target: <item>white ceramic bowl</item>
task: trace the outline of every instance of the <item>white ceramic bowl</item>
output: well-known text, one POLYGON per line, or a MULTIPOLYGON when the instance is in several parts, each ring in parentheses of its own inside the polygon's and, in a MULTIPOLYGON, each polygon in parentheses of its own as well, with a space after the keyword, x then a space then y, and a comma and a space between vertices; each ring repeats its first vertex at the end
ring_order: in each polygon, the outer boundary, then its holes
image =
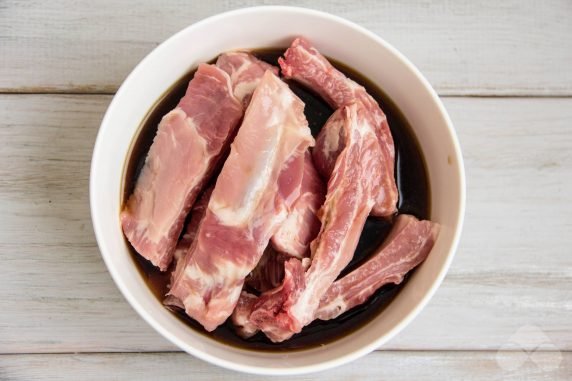
POLYGON ((444 278, 455 252, 461 231, 465 201, 465 181, 461 152, 452 124, 440 100, 425 78, 404 56, 378 36, 344 19, 313 10, 287 7, 255 7, 220 14, 192 25, 173 36, 152 51, 133 71, 121 86, 110 105, 102 122, 93 153, 90 183, 90 197, 93 226, 103 258, 118 287, 135 310, 162 335, 186 352, 214 364, 239 371, 273 375, 298 374, 322 370, 343 364, 360 357, 381 346, 403 329, 425 306, 444 278), (428 169, 431 193, 431 219, 443 225, 439 237, 429 257, 418 269, 390 305, 370 323, 348 336, 319 348, 282 353, 250 351, 225 345, 191 329, 166 310, 151 293, 134 264, 122 235, 119 217, 123 169, 131 144, 145 115, 159 97, 184 74, 200 63, 210 60, 222 52, 238 49, 288 46, 295 36, 305 36, 324 54, 340 61, 359 71, 379 86, 396 103, 411 125, 421 145, 428 169))

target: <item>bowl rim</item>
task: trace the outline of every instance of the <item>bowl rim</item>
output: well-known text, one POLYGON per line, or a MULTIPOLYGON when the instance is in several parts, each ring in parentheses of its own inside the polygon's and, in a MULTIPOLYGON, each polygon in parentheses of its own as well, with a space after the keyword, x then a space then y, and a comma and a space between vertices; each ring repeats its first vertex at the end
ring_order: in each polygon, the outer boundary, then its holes
POLYGON ((434 295, 449 269, 458 247, 464 222, 466 203, 466 183, 464 163, 458 138, 449 115, 436 92, 424 76, 404 55, 378 35, 355 23, 338 16, 326 12, 302 7, 266 5, 243 8, 224 12, 205 18, 190 25, 172 35, 152 50, 139 62, 122 83, 109 105, 100 125, 93 151, 90 172, 90 209, 93 228, 101 255, 112 278, 127 301, 145 321, 165 338, 186 352, 202 360, 227 369, 253 374, 266 375, 296 375, 316 372, 343 365, 366 355, 394 337, 416 317, 434 295), (118 269, 111 264, 110 253, 100 228, 102 218, 98 211, 95 194, 97 190, 94 174, 98 171, 99 153, 102 149, 103 132, 110 124, 109 118, 117 107, 117 101, 135 76, 155 52, 163 46, 172 43, 190 30, 201 27, 206 24, 232 17, 260 12, 273 13, 287 12, 304 14, 325 19, 334 23, 342 24, 366 36, 385 48, 399 60, 421 84, 428 93, 436 106, 444 121, 453 144, 455 158, 458 162, 459 201, 454 234, 444 263, 420 302, 400 321, 394 327, 365 346, 340 356, 313 364, 293 367, 272 368, 241 364, 211 355, 181 340, 155 320, 142 306, 126 285, 118 269))

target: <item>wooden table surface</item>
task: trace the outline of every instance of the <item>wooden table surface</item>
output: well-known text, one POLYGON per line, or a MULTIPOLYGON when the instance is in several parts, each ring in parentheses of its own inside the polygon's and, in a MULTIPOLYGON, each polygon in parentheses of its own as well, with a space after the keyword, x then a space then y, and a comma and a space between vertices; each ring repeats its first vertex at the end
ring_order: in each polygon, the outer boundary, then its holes
MULTIPOLYGON (((366 1, 359 2, 306 0, 295 4, 328 11, 363 25, 393 44, 416 64, 440 94, 457 129, 466 164, 468 196, 466 222, 457 256, 440 290, 416 320, 383 348, 353 363, 331 371, 292 379, 357 380, 367 379, 564 380, 572 378, 572 1, 366 1)), ((180 352, 139 318, 118 291, 102 262, 91 226, 88 201, 88 183, 91 152, 102 116, 119 84, 140 59, 171 34, 200 19, 225 10, 256 5, 257 1, 102 1, 22 1, 0 0, 0 380, 94 380, 98 379, 177 380, 264 380, 223 370, 180 352)))

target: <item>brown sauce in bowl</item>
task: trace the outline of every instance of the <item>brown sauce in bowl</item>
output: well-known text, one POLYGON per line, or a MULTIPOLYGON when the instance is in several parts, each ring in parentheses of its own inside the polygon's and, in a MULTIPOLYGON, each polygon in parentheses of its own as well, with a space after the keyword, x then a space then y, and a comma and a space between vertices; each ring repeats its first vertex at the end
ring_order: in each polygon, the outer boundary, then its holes
MULTIPOLYGON (((365 303, 330 321, 316 320, 290 339, 280 343, 272 343, 261 332, 249 339, 243 339, 236 335, 229 320, 209 334, 194 320, 181 311, 171 312, 190 327, 220 342, 233 346, 251 350, 276 351, 287 351, 308 349, 329 343, 343 337, 361 328, 379 314, 395 297, 406 282, 409 276, 399 285, 390 284, 381 288, 365 303)), ((411 214, 421 219, 430 219, 430 192, 426 167, 420 145, 406 119, 389 97, 370 81, 356 71, 332 59, 329 59, 336 68, 358 83, 364 86, 379 104, 387 117, 395 143, 396 153, 396 166, 395 171, 399 194, 398 213, 411 214)), ((195 73, 193 69, 173 85, 156 103, 143 121, 133 145, 125 167, 122 199, 123 203, 132 192, 137 178, 157 130, 161 118, 176 106, 186 90, 188 83, 195 73)), ((369 216, 362 233, 353 259, 340 276, 347 274, 368 258, 384 240, 391 228, 392 221, 369 216)), ((334 110, 313 92, 292 81, 287 81, 288 85, 301 99, 305 104, 305 114, 313 135, 317 136, 321 128, 334 110)), ((142 257, 128 243, 134 261, 149 288, 162 304, 171 272, 161 272, 142 257)), ((252 53, 260 59, 277 66, 277 58, 283 54, 286 49, 260 49, 252 53)))

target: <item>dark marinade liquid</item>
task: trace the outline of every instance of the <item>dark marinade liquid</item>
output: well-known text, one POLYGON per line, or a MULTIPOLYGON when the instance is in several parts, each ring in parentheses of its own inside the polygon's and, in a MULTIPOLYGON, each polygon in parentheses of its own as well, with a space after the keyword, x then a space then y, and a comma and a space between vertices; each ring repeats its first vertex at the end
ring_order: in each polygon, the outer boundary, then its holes
MULTIPOLYGON (((252 350, 275 351, 286 351, 307 349, 326 344, 341 338, 361 328, 381 312, 393 299, 409 278, 408 274, 400 285, 389 284, 378 290, 367 302, 330 321, 317 320, 304 328, 302 332, 281 343, 272 343, 261 332, 249 339, 243 339, 236 335, 229 320, 211 333, 206 332, 201 325, 181 311, 172 311, 178 318, 194 329, 225 344, 252 350)), ((426 168, 420 147, 407 121, 393 102, 377 87, 367 79, 354 70, 332 59, 329 59, 335 67, 352 79, 365 87, 380 105, 387 117, 395 143, 396 153, 396 178, 399 191, 398 213, 411 214, 421 219, 430 219, 430 194, 426 168)), ((193 69, 170 88, 156 103, 142 123, 137 137, 134 142, 125 170, 122 204, 132 192, 137 178, 157 130, 158 125, 162 117, 176 106, 186 90, 188 83, 194 74, 193 69)), ((350 272, 366 260, 384 240, 392 227, 392 220, 373 217, 369 217, 362 232, 354 257, 340 277, 350 272)), ((313 135, 317 136, 321 128, 334 110, 313 92, 292 81, 286 81, 290 87, 305 104, 305 114, 313 135)), ((138 254, 129 244, 132 256, 142 276, 161 304, 167 291, 170 272, 161 272, 138 254)), ((256 57, 277 66, 277 59, 284 53, 285 49, 261 49, 253 52, 256 57)))

